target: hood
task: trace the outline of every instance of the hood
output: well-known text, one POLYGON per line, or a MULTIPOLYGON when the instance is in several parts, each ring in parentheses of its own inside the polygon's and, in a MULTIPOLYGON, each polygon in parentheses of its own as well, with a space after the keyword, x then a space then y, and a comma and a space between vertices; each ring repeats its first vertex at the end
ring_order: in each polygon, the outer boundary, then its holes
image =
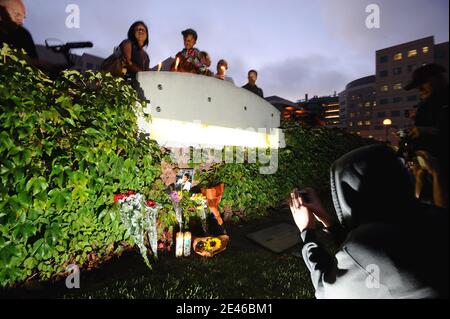
POLYGON ((339 220, 344 229, 348 231, 364 224, 375 222, 393 222, 400 221, 405 214, 411 213, 411 209, 417 205, 414 194, 414 186, 408 171, 392 149, 384 145, 375 144, 358 149, 347 154, 335 162, 331 168, 331 186, 334 205, 339 220))

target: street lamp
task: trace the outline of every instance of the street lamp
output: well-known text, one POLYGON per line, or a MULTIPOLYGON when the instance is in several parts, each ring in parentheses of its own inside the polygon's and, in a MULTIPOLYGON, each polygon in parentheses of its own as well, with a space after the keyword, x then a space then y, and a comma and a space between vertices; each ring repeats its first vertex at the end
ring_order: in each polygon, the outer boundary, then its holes
POLYGON ((384 127, 385 125, 386 131, 386 142, 389 142, 389 128, 392 124, 392 120, 390 119, 385 119, 383 122, 384 127))

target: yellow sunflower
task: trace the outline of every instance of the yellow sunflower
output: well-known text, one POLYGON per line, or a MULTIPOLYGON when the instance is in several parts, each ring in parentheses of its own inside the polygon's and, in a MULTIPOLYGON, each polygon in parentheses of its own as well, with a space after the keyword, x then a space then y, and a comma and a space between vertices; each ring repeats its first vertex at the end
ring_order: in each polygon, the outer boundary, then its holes
POLYGON ((206 241, 205 250, 210 251, 216 251, 221 249, 222 245, 222 243, 220 239, 216 238, 208 238, 206 241))

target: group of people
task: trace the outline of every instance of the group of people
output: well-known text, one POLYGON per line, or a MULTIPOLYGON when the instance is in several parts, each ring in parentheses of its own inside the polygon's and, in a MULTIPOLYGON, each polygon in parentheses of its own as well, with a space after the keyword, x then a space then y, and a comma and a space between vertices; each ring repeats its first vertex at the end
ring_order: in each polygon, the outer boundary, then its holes
MULTIPOLYGON (((50 74, 56 74, 69 66, 54 65, 39 59, 35 44, 30 33, 22 26, 26 15, 26 9, 22 0, 0 0, 0 43, 6 43, 18 49, 23 49, 27 53, 26 57, 29 63, 50 74)), ((206 76, 213 76, 218 79, 232 82, 234 85, 234 80, 226 75, 228 68, 228 63, 225 59, 221 59, 217 64, 215 73, 210 70, 211 63, 211 59, 208 53, 200 50, 195 47, 198 37, 197 32, 192 29, 187 29, 182 32, 184 43, 184 48, 176 54, 175 60, 171 67, 171 71, 178 72, 186 72, 205 75, 206 76)), ((128 31, 127 38, 121 42, 118 48, 120 57, 123 63, 125 77, 133 79, 139 71, 150 71, 150 58, 145 49, 149 43, 149 30, 146 24, 142 21, 137 21, 131 25, 128 31)), ((258 73, 254 70, 248 71, 248 83, 242 87, 264 98, 263 91, 256 84, 258 73)))
MULTIPOLYGON (((229 67, 228 62, 224 59, 219 60, 216 67, 216 74, 210 70, 211 64, 211 58, 208 52, 199 50, 195 47, 198 39, 198 35, 196 31, 190 28, 181 32, 183 38, 184 48, 176 54, 175 58, 170 68, 171 72, 182 72, 191 73, 214 77, 220 80, 228 81, 234 84, 233 79, 225 74, 229 67)), ((143 21, 137 21, 129 29, 127 39, 120 44, 121 51, 125 59, 127 72, 126 77, 134 78, 137 72, 150 70, 150 60, 148 55, 145 51, 145 48, 148 44, 148 28, 143 21)), ((250 70, 248 73, 248 83, 242 87, 264 98, 263 90, 256 85, 258 74, 256 70, 250 70)))
POLYGON ((332 165, 330 174, 331 188, 335 214, 326 210, 315 190, 308 188, 301 190, 296 189, 291 193, 290 208, 303 240, 302 257, 311 274, 311 278, 318 298, 371 298, 409 298, 449 298, 449 255, 448 158, 449 150, 448 83, 444 74, 446 69, 436 64, 430 64, 421 67, 414 72, 412 81, 406 86, 406 90, 419 89, 421 101, 417 107, 414 127, 406 137, 407 148, 399 151, 381 143, 358 149, 340 158, 332 165), (337 253, 333 256, 327 252, 321 239, 326 238, 338 246, 337 253), (318 235, 322 228, 328 236, 318 235), (424 191, 431 195, 424 197, 424 191))

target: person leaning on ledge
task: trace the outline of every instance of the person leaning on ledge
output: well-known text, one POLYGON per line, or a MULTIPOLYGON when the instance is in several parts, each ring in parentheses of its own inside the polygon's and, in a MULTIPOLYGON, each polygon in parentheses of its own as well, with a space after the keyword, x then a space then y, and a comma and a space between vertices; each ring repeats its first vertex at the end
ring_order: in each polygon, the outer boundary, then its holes
POLYGON ((171 67, 171 72, 182 72, 198 74, 205 74, 208 68, 205 59, 202 59, 201 51, 194 47, 197 42, 198 36, 196 31, 192 29, 188 29, 183 31, 182 30, 182 34, 184 43, 184 49, 176 54, 175 60, 171 67), (179 62, 177 66, 176 64, 177 58, 179 62))
POLYGON ((262 98, 264 98, 263 90, 256 85, 256 83, 258 75, 257 71, 254 70, 250 70, 248 73, 248 83, 242 87, 242 88, 246 89, 259 96, 262 98))

